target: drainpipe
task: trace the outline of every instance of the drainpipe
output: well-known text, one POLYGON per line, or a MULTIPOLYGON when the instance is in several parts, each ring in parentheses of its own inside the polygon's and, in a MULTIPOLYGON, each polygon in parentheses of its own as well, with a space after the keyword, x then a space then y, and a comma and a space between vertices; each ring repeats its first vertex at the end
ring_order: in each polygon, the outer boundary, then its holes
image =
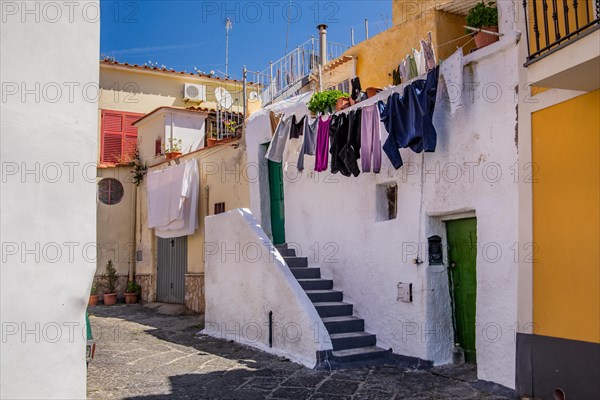
POLYGON ((135 238, 136 228, 137 203, 137 191, 138 187, 132 184, 132 190, 133 188, 132 197, 132 215, 131 232, 132 248, 131 246, 132 251, 129 268, 129 281, 134 281, 135 272, 136 254, 136 242, 135 238))
POLYGON ((325 24, 321 24, 316 27, 319 31, 320 41, 320 64, 324 66, 327 62, 327 32, 326 30, 328 26, 325 24))

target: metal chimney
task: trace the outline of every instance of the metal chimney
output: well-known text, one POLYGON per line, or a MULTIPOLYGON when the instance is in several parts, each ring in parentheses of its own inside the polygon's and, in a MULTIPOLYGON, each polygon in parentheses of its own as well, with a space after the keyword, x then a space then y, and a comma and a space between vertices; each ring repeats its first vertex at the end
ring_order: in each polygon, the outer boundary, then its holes
POLYGON ((324 66, 327 62, 327 32, 326 30, 328 26, 325 24, 321 24, 316 27, 319 31, 320 41, 320 64, 324 66))

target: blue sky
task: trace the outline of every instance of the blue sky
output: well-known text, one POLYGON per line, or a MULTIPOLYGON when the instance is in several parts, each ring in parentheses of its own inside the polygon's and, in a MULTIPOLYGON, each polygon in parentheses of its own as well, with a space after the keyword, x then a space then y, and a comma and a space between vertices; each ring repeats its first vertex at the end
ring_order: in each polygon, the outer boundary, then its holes
POLYGON ((244 64, 251 70, 263 70, 267 68, 269 60, 276 60, 285 54, 288 26, 287 15, 290 15, 288 46, 290 50, 313 36, 317 37, 316 24, 323 22, 329 24, 328 37, 330 41, 350 45, 350 28, 355 27, 355 41, 359 42, 365 39, 364 19, 368 17, 370 37, 391 25, 391 0, 335 1, 260 0, 256 1, 205 1, 195 0, 179 1, 157 0, 101 0, 101 54, 117 57, 117 61, 141 64, 152 61, 170 68, 193 72, 195 67, 202 71, 225 71, 225 21, 228 16, 234 25, 230 32, 229 53, 229 75, 239 79, 244 64))

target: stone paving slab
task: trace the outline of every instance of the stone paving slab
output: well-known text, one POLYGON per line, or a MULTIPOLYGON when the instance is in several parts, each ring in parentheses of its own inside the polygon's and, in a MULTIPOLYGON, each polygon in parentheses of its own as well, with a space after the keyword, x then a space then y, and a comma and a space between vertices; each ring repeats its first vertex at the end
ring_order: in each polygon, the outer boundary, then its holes
POLYGON ((120 305, 90 307, 90 319, 97 343, 96 356, 88 368, 88 399, 126 399, 149 400, 184 399, 241 399, 245 400, 278 399, 336 400, 467 399, 503 400, 516 398, 512 391, 498 386, 477 381, 474 366, 448 366, 424 370, 416 370, 387 366, 331 371, 315 371, 275 356, 241 345, 197 334, 203 327, 203 317, 192 315, 163 315, 140 305, 120 305))

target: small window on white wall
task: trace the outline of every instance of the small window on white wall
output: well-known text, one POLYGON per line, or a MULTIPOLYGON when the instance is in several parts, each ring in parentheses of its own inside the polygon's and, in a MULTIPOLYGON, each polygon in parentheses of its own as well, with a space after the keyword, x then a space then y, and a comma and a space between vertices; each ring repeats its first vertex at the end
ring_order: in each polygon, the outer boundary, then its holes
POLYGON ((155 157, 161 156, 163 152, 162 151, 162 142, 161 138, 157 138, 155 141, 155 157))
POLYGON ((394 219, 397 217, 398 186, 397 183, 388 183, 386 184, 378 184, 376 187, 376 221, 386 221, 394 219))

